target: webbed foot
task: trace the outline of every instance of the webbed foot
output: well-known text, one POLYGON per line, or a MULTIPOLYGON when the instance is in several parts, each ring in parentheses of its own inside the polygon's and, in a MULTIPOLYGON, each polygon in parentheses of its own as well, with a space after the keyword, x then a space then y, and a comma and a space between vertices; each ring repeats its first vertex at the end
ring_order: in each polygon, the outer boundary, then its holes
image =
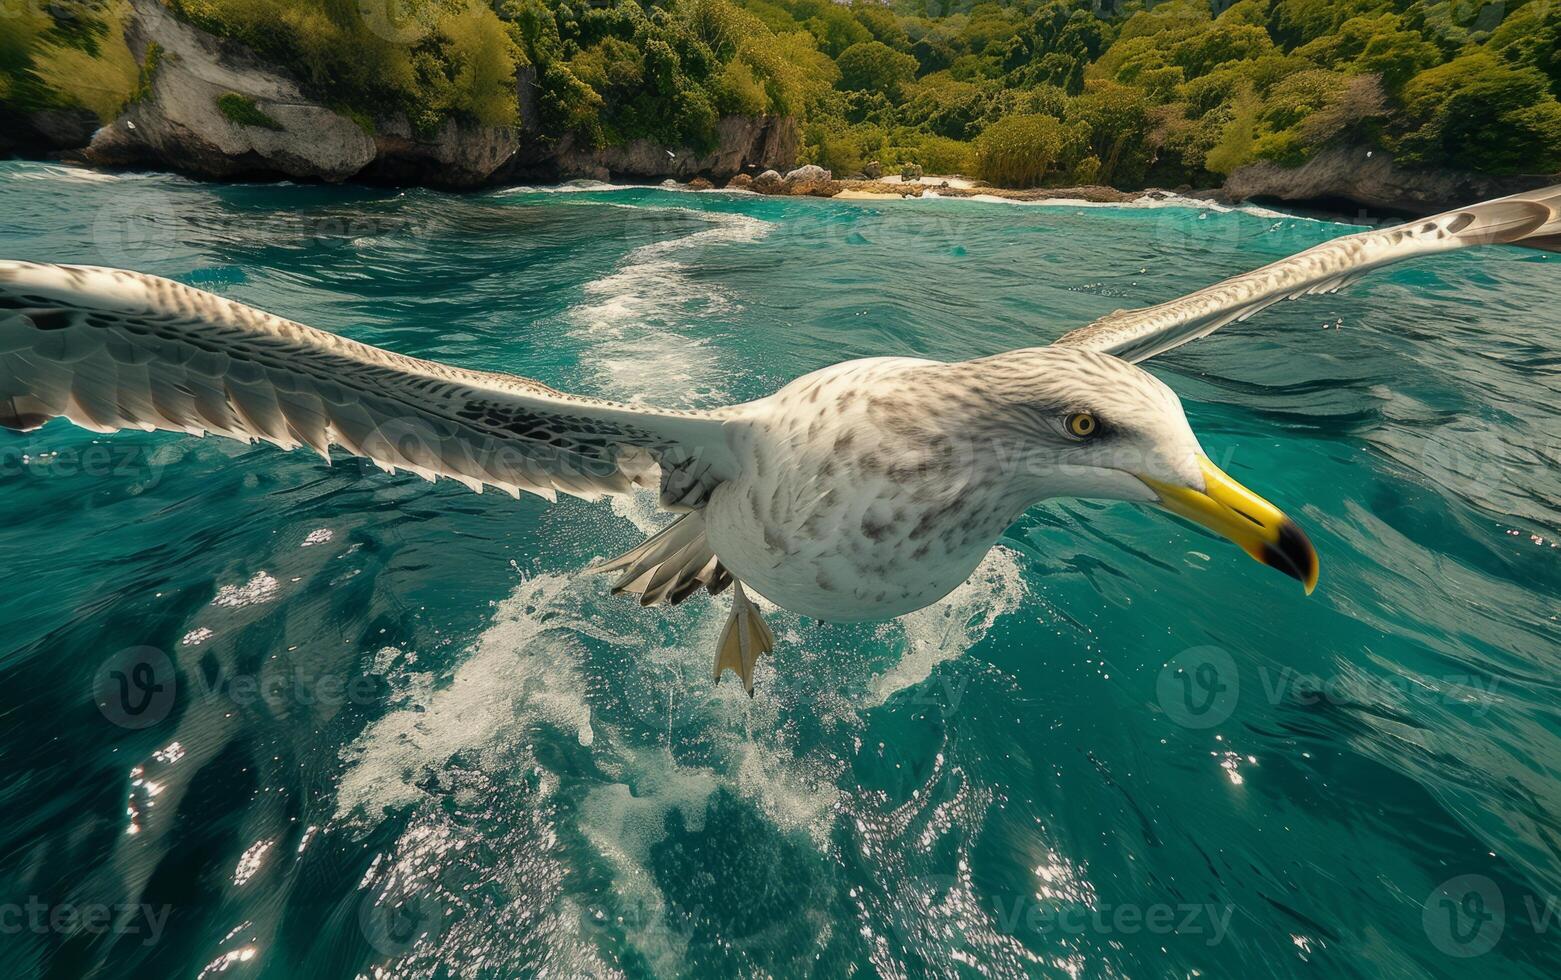
POLYGON ((730 669, 738 674, 748 694, 752 697, 754 690, 754 670, 759 655, 773 653, 774 636, 757 607, 748 597, 740 582, 734 582, 733 605, 719 640, 714 672, 715 680, 719 681, 725 670, 730 669))

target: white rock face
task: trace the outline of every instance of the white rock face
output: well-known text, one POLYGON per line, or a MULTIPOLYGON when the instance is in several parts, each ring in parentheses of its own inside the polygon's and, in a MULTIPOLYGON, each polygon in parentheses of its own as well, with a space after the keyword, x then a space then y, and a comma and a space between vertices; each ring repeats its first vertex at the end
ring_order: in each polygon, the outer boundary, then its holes
POLYGON ((167 159, 208 176, 280 175, 342 181, 361 171, 376 155, 375 141, 353 120, 308 100, 293 82, 269 69, 242 48, 222 42, 175 19, 158 0, 131 0, 132 14, 126 36, 136 56, 144 61, 153 42, 160 48, 149 94, 130 106, 120 120, 98 132, 88 150, 89 159, 113 165, 151 157, 167 159), (235 123, 220 110, 217 100, 232 93, 244 97, 279 128, 235 123))

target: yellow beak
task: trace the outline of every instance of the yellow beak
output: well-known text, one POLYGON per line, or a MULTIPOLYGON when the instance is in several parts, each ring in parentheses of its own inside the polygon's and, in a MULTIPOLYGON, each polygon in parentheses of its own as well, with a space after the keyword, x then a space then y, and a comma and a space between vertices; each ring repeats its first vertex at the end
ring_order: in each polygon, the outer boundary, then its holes
POLYGON ((1158 494, 1163 507, 1233 541, 1255 559, 1301 581, 1308 596, 1315 589, 1319 574, 1319 561, 1315 550, 1300 527, 1274 506, 1235 481, 1205 457, 1199 455, 1198 460, 1206 481, 1205 492, 1161 482, 1141 475, 1137 477, 1158 494))

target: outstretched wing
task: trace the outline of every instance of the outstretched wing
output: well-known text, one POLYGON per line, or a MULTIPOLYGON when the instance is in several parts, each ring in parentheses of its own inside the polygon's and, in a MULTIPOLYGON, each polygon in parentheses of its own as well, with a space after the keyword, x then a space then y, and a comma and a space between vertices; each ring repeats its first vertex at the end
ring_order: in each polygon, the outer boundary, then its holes
POLYGON ((480 492, 484 485, 553 498, 556 490, 588 498, 659 484, 665 506, 696 506, 731 462, 716 414, 651 409, 577 397, 520 377, 467 370, 396 354, 286 320, 172 281, 122 270, 0 261, 0 426, 27 431, 56 416, 93 430, 162 429, 313 448, 328 460, 333 443, 384 468, 453 478, 480 492))
POLYGON ((1561 184, 1547 188, 1476 204, 1398 226, 1340 237, 1289 257, 1159 305, 1135 310, 1119 310, 1065 335, 1054 343, 1109 353, 1135 363, 1211 333, 1231 321, 1242 320, 1283 299, 1335 291, 1373 269, 1409 258, 1486 244, 1514 244, 1561 251, 1561 184))

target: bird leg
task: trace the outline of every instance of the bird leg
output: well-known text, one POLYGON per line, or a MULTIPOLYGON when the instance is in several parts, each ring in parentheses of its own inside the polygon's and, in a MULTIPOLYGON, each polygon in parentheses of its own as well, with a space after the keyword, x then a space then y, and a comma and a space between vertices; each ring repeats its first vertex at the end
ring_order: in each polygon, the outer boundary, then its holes
POLYGON ((760 654, 772 654, 774 646, 774 636, 757 607, 748 597, 741 583, 734 581, 733 604, 719 640, 715 663, 715 681, 719 682, 724 671, 729 668, 737 672, 748 694, 752 697, 754 690, 754 668, 760 654))

